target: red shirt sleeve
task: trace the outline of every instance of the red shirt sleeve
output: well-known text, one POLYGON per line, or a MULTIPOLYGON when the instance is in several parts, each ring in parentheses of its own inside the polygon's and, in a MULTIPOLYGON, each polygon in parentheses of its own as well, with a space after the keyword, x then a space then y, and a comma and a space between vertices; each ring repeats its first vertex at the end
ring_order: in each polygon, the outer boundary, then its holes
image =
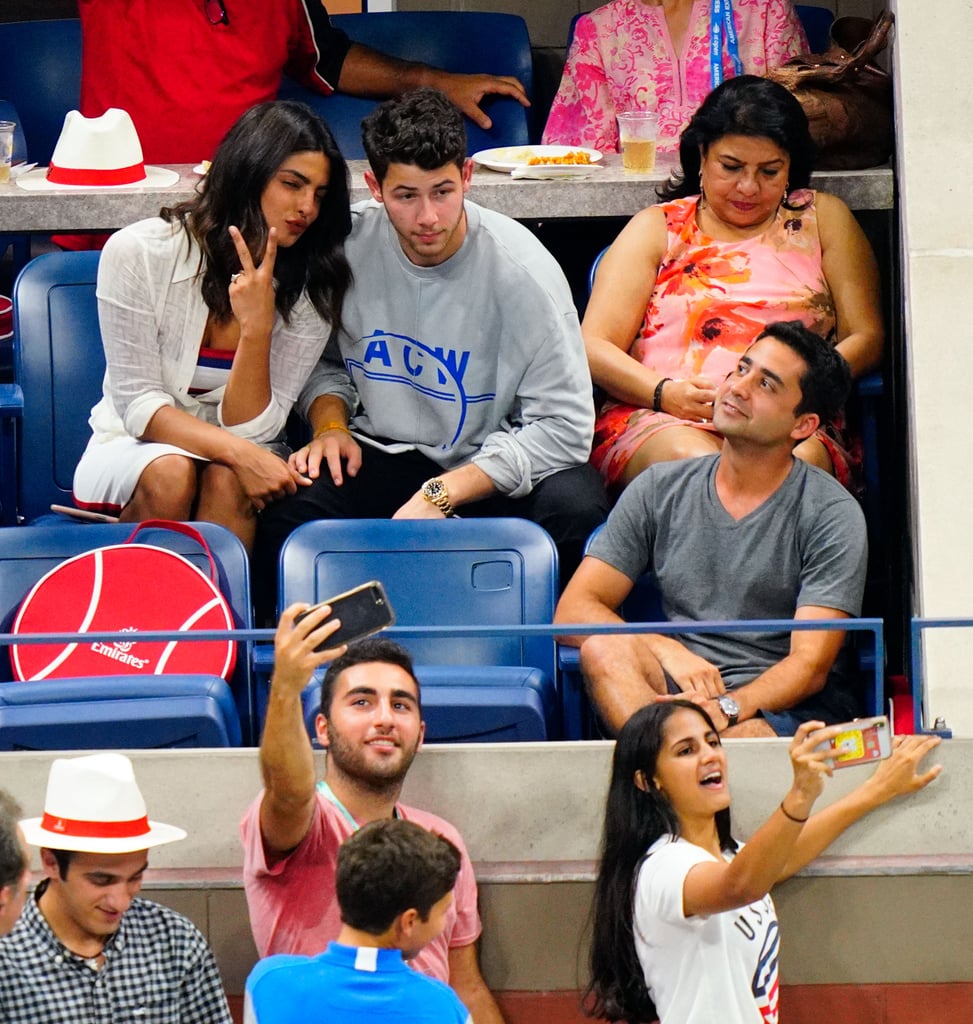
POLYGON ((296 34, 291 44, 288 61, 284 69, 285 73, 307 87, 326 95, 336 91, 342 65, 352 43, 347 34, 333 25, 326 9, 318 0, 298 0, 295 27, 296 34))

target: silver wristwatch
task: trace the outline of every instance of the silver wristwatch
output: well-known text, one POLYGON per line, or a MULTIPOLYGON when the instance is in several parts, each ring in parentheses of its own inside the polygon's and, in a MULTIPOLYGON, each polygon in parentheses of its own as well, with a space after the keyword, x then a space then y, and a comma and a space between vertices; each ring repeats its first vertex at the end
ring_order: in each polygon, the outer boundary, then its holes
POLYGON ((727 694, 722 694, 716 698, 720 709, 727 718, 727 728, 734 726, 738 721, 740 712, 740 708, 735 699, 727 694))

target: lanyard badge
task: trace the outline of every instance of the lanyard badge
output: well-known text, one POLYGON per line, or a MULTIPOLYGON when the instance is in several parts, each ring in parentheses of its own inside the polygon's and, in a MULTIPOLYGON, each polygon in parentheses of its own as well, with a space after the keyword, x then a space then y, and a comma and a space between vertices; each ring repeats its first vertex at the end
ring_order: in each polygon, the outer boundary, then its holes
POLYGON ((722 43, 725 34, 728 52, 734 67, 734 74, 738 76, 743 74, 743 66, 739 54, 738 38, 733 17, 732 0, 712 0, 710 24, 710 58, 711 84, 714 89, 723 82, 722 43))

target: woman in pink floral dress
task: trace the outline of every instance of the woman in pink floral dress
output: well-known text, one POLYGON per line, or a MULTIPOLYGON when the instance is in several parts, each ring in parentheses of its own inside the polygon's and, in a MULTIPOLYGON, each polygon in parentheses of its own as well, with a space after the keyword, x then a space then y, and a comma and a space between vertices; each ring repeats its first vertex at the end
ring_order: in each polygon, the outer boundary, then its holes
MULTIPOLYGON (((856 377, 879 365, 884 343, 877 267, 867 240, 848 208, 836 197, 808 189, 814 151, 803 110, 788 90, 765 79, 746 76, 731 79, 710 94, 682 136, 680 151, 682 171, 663 193, 664 202, 640 212, 628 223, 602 260, 582 326, 593 381, 609 395, 596 422, 592 459, 612 489, 620 489, 651 463, 718 452, 722 440, 711 424, 715 388, 767 323, 795 319, 836 344, 856 377)), ((795 454, 851 483, 854 460, 840 424, 830 424, 795 449, 795 454)))
MULTIPOLYGON (((636 109, 659 112, 659 152, 675 150, 682 130, 709 91, 723 79, 742 73, 759 75, 808 49, 806 38, 790 0, 732 0, 732 14, 739 64, 733 63, 733 44, 725 32, 717 35, 719 67, 714 81, 711 53, 713 0, 615 0, 578 19, 560 85, 543 134, 543 143, 587 146, 612 153, 618 150, 617 111, 636 109)), ((731 0, 720 0, 723 9, 730 7, 731 0)))

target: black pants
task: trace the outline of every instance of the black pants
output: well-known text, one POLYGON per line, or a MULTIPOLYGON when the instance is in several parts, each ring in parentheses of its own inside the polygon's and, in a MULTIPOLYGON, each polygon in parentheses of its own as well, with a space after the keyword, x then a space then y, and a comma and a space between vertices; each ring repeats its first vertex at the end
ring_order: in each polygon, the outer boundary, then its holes
MULTIPOLYGON (((298 488, 297 493, 271 504, 260 516, 254 558, 253 593, 260 623, 271 624, 275 615, 277 562, 282 543, 296 527, 311 520, 341 518, 390 518, 428 479, 440 475, 444 470, 425 456, 415 451, 392 455, 368 446, 362 446, 362 465, 356 477, 346 477, 339 488, 325 471, 311 486, 298 488)), ((609 504, 600 475, 587 463, 552 474, 536 485, 528 495, 516 499, 500 494, 460 507, 458 514, 465 517, 520 517, 537 523, 550 534, 558 550, 562 590, 580 562, 588 535, 607 518, 609 504)))

